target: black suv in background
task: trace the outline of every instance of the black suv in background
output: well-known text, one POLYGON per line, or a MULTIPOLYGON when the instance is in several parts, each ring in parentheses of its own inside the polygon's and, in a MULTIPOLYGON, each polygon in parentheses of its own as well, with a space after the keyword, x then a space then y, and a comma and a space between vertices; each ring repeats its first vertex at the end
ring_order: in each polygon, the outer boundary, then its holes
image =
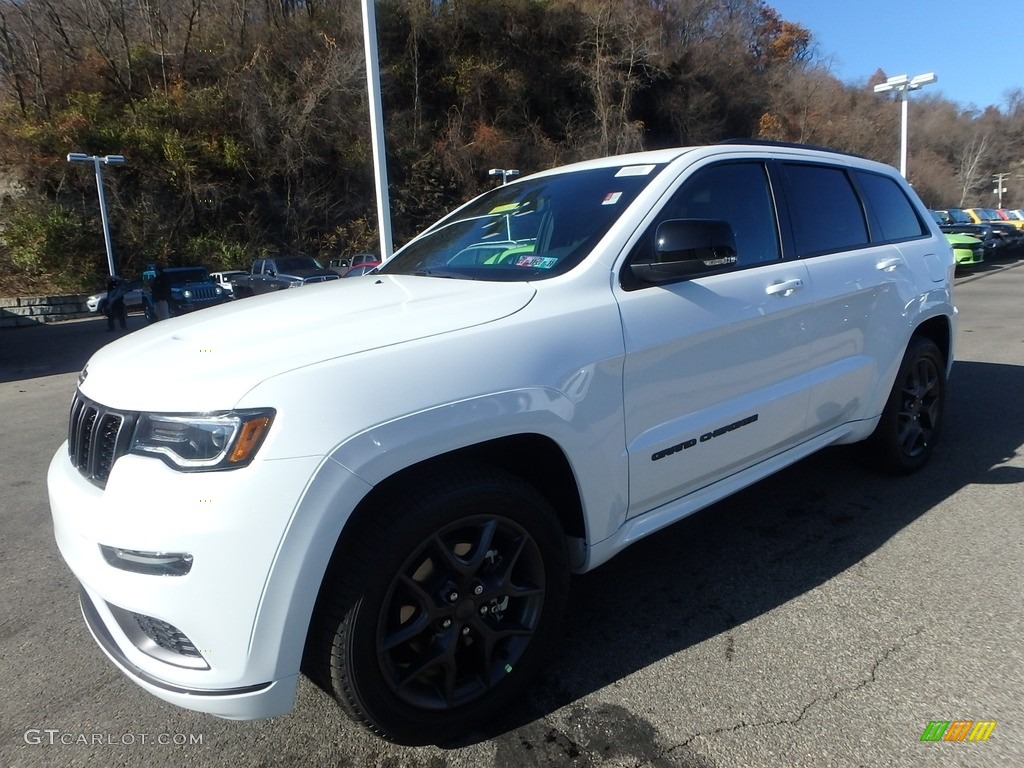
POLYGON ((232 295, 213 280, 205 268, 196 266, 189 267, 149 268, 143 274, 143 308, 148 322, 154 322, 230 301, 232 295))

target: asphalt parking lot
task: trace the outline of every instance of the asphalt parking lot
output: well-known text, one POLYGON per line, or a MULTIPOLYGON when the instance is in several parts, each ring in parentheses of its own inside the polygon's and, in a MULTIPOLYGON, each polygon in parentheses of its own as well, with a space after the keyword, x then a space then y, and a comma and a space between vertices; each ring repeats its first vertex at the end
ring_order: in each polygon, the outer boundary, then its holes
MULTIPOLYGON (((960 324, 943 441, 927 469, 907 479, 884 478, 856 464, 846 449, 827 450, 639 544, 591 574, 575 578, 562 646, 526 700, 490 729, 456 744, 415 749, 389 745, 352 726, 324 693, 304 680, 292 714, 272 721, 230 722, 170 707, 124 679, 95 646, 78 612, 76 585, 53 543, 45 487, 46 464, 65 436, 67 410, 77 373, 93 351, 111 338, 102 319, 0 331, 0 433, 5 438, 0 469, 0 583, 4 584, 0 626, 0 766, 274 766, 278 765, 424 767, 597 766, 671 768, 810 766, 1024 766, 1024 300, 1024 261, 988 267, 957 279, 960 324), (921 742, 930 721, 996 721, 985 742, 921 742)), ((132 315, 129 330, 145 322, 132 315)))

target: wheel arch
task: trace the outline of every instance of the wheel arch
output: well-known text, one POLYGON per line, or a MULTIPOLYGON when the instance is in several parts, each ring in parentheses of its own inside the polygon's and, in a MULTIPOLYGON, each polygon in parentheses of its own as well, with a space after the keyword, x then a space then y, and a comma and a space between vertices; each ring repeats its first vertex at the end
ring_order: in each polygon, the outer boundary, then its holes
POLYGON ((946 364, 946 371, 948 375, 953 359, 953 341, 952 330, 949 318, 944 315, 939 315, 926 320, 917 327, 912 335, 921 336, 929 339, 935 343, 941 352, 946 364))
MULTIPOLYGON (((430 473, 443 472, 449 467, 459 464, 481 464, 504 471, 519 478, 536 489, 551 505, 567 538, 580 540, 581 550, 587 535, 582 499, 575 475, 563 449, 550 437, 533 433, 524 433, 506 436, 463 447, 421 460, 402 468, 378 483, 360 500, 346 520, 337 537, 332 560, 342 555, 347 544, 358 536, 360 528, 371 518, 378 500, 430 473)), ((570 560, 576 565, 575 553, 570 550, 570 560)))
POLYGON ((586 524, 581 493, 567 455, 551 437, 535 433, 524 433, 505 436, 458 448, 414 463, 400 469, 374 485, 356 505, 341 528, 319 585, 306 631, 302 669, 318 686, 330 693, 328 670, 321 667, 322 659, 314 643, 324 628, 320 622, 324 611, 323 597, 332 577, 333 570, 345 557, 349 549, 375 517, 374 512, 380 500, 432 473, 442 472, 455 465, 476 464, 501 470, 517 477, 536 489, 552 507, 566 537, 567 552, 571 566, 575 568, 584 562, 586 542, 586 524))
POLYGON ((363 513, 364 506, 372 506, 375 499, 394 485, 402 485, 422 472, 443 471, 445 466, 458 463, 472 463, 485 464, 517 476, 541 493, 557 513, 561 526, 568 537, 586 538, 586 531, 580 492, 577 481, 565 452, 554 440, 547 436, 535 433, 512 434, 460 448, 415 463, 398 471, 377 485, 363 500, 353 513, 353 517, 363 513))

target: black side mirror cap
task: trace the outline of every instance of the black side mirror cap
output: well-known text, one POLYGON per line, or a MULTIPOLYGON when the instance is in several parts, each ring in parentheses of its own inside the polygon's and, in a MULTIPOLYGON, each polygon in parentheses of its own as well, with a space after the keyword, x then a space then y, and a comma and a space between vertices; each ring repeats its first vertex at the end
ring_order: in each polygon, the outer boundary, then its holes
POLYGON ((719 273, 734 269, 738 262, 734 233, 728 222, 717 220, 693 219, 677 219, 664 221, 658 227, 655 237, 655 262, 632 263, 629 268, 636 279, 649 284, 664 284, 694 277, 719 273))

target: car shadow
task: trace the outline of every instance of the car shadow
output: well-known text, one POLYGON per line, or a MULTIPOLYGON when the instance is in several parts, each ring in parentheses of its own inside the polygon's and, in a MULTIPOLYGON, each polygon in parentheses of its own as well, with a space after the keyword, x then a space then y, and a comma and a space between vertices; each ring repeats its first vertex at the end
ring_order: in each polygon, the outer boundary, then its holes
POLYGON ((880 475, 854 459, 854 447, 837 447, 823 451, 634 545, 595 571, 575 578, 561 644, 542 678, 524 702, 491 726, 454 746, 462 746, 524 728, 606 686, 692 646, 723 634, 812 590, 863 560, 911 523, 969 484, 1024 483, 1024 469, 1006 465, 1024 443, 1024 398, 990 398, 992 392, 1024 392, 1024 367, 974 362, 956 362, 951 378, 944 435, 929 465, 914 476, 899 478, 880 475))
POLYGON ((127 318, 127 332, 116 328, 112 333, 106 330, 106 317, 100 317, 38 324, 0 330, 0 383, 80 371, 92 355, 103 346, 129 332, 145 327, 148 323, 142 314, 130 314, 127 318))

